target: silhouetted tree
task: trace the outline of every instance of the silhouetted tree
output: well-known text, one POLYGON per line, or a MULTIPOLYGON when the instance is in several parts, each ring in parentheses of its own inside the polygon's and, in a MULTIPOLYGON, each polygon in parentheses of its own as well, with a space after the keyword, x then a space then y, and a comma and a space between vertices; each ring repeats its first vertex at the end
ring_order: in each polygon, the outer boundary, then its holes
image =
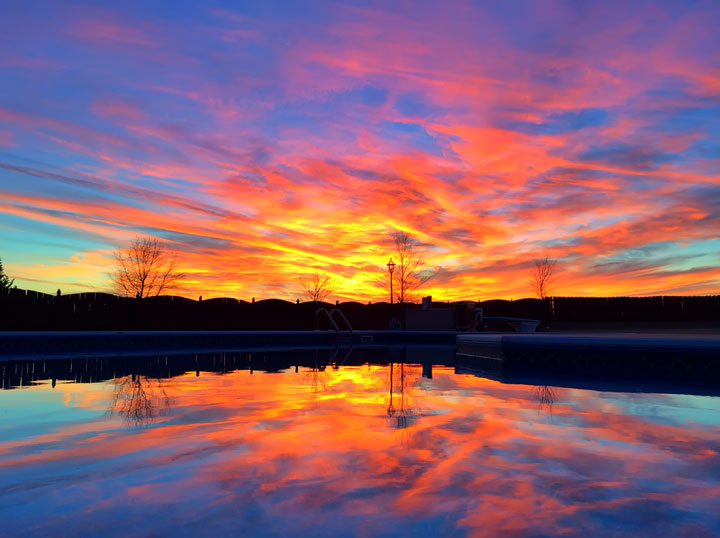
POLYGON ((117 291, 120 295, 142 297, 157 296, 177 287, 177 282, 186 276, 177 270, 177 262, 175 254, 170 251, 167 246, 155 238, 135 238, 127 248, 121 249, 115 254, 117 269, 110 275, 117 291))
POLYGON ((305 293, 310 300, 316 302, 322 302, 332 293, 333 289, 331 277, 325 273, 321 273, 317 270, 309 281, 305 285, 305 293))
POLYGON ((303 384, 308 386, 313 397, 313 398, 317 398, 320 393, 327 391, 327 378, 326 363, 320 360, 318 356, 318 351, 316 351, 315 362, 314 366, 307 371, 305 373, 303 377, 303 384))
POLYGON ((413 300, 414 294, 419 288, 436 275, 440 271, 427 268, 424 268, 423 251, 418 242, 410 237, 406 232, 398 231, 393 234, 393 239, 395 250, 395 256, 397 260, 393 274, 398 303, 402 303, 413 300))
POLYGON ((554 283, 556 275, 556 260, 545 255, 544 259, 534 259, 531 273, 530 282, 533 290, 539 299, 545 299, 550 291, 554 283))
POLYGON ((545 385, 538 385, 535 389, 537 399, 539 403, 541 409, 547 409, 548 413, 552 415, 552 409, 555 399, 555 392, 551 386, 545 385))
POLYGON ((419 378, 419 372, 417 368, 405 364, 402 360, 395 365, 391 359, 389 367, 389 401, 387 412, 389 423, 392 428, 401 433, 401 437, 404 442, 409 442, 410 428, 420 415, 420 410, 414 388, 419 378))
POLYGON ((0 291, 5 291, 12 287, 13 283, 14 283, 14 279, 10 279, 5 273, 2 265, 2 261, 0 259, 0 291))
POLYGON ((160 380, 156 380, 157 388, 150 386, 151 380, 143 376, 133 374, 114 379, 115 387, 115 394, 109 410, 112 413, 117 413, 130 423, 134 425, 141 425, 150 423, 155 419, 159 411, 167 410, 170 406, 170 400, 160 380))

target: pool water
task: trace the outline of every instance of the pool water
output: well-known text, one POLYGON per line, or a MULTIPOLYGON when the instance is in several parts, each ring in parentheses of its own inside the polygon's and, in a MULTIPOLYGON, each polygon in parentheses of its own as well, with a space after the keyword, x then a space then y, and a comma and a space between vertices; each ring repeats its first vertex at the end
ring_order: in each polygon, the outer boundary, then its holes
MULTIPOLYGON (((425 352, 422 364, 404 363, 412 355, 386 350, 366 352, 362 361, 315 367, 294 359, 294 352, 275 353, 271 369, 236 358, 211 372, 198 368, 153 378, 140 360, 124 362, 113 377, 92 383, 66 381, 83 378, 99 363, 74 361, 67 375, 44 379, 36 374, 31 384, 14 389, 18 370, 39 372, 52 362, 1 363, 6 390, 0 390, 0 534, 11 536, 176 536, 180 535, 309 536, 573 536, 584 535, 708 536, 720 534, 720 399, 712 396, 605 392, 548 386, 507 384, 456 370, 446 353, 425 352)), ((103 373, 112 369, 113 359, 104 359, 103 373)), ((174 357, 155 358, 171 368, 174 357)))

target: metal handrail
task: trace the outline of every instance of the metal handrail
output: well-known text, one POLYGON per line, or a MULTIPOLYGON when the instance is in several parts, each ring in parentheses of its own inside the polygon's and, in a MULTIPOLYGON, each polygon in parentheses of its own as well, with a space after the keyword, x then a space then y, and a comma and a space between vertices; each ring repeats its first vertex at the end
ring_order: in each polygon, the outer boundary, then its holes
POLYGON ((330 322, 333 326, 336 334, 339 334, 339 328, 337 324, 328 310, 324 308, 319 308, 316 312, 316 330, 319 330, 319 316, 321 312, 324 312, 327 316, 330 322))
MULTIPOLYGON (((344 322, 345 324, 348 328, 351 336, 353 331, 352 327, 346 316, 342 313, 342 311, 336 308, 331 311, 330 314, 331 320, 333 315, 337 312, 344 322)), ((336 326, 337 328, 337 323, 336 326)))

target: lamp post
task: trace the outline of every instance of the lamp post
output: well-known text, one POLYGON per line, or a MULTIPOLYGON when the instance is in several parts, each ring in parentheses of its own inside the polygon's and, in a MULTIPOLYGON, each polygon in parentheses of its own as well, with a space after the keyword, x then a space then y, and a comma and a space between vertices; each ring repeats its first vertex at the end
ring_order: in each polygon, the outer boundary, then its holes
POLYGON ((392 261, 392 257, 387 264, 387 265, 390 277, 390 303, 392 306, 393 302, 393 272, 396 264, 392 261))

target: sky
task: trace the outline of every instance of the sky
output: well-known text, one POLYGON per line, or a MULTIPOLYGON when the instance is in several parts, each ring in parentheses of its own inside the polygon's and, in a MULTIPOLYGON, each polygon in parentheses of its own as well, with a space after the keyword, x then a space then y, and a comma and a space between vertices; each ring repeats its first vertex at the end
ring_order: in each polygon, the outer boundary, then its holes
POLYGON ((532 297, 529 280, 532 260, 548 256, 558 261, 553 295, 703 295, 720 293, 720 4, 716 1, 653 1, 235 2, 28 2, 8 0, 0 20, 0 260, 18 287, 62 293, 109 290, 115 252, 137 237, 156 237, 175 252, 185 276, 177 295, 303 299, 303 286, 317 270, 331 275, 336 300, 388 300, 387 260, 393 255, 392 234, 401 230, 420 243, 426 267, 440 271, 421 291, 441 300, 532 297))

